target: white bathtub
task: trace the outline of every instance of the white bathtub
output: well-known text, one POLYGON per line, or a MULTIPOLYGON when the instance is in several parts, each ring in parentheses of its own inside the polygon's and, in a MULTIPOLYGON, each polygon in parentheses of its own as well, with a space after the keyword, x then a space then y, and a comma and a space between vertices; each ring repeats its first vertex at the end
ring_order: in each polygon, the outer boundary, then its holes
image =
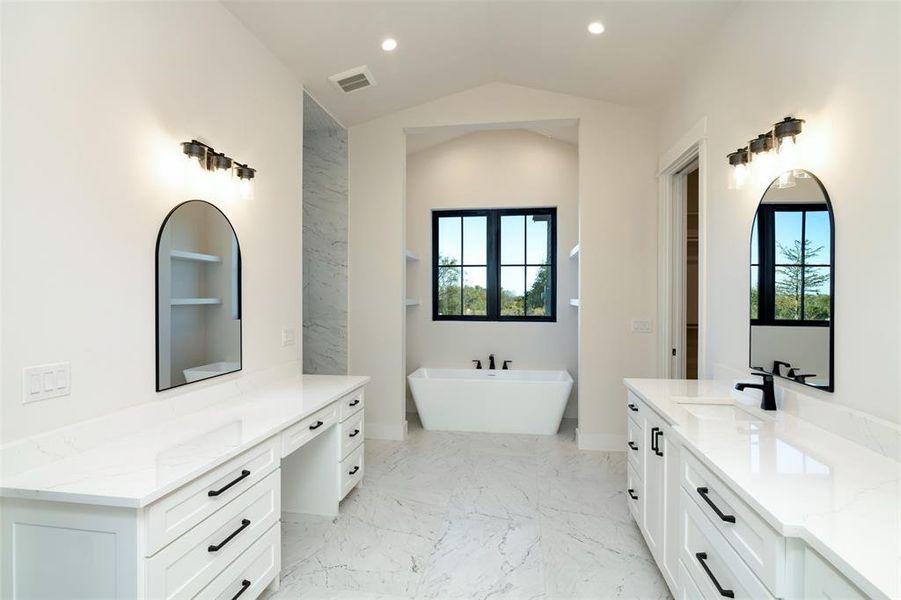
POLYGON ((424 428, 430 430, 538 434, 556 434, 560 424, 573 383, 568 371, 447 369, 435 368, 420 368, 408 376, 414 400, 424 428))

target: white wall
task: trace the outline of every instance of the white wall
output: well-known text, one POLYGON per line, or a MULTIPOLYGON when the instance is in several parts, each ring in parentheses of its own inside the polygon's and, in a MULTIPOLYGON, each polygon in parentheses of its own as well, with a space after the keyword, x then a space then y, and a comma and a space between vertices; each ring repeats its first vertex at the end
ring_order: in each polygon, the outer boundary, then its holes
POLYGON ((901 7, 898 3, 817 3, 745 3, 736 9, 694 73, 666 103, 661 118, 658 141, 662 153, 698 120, 706 115, 709 151, 708 192, 708 276, 707 373, 735 369, 748 370, 748 236, 758 201, 768 183, 767 177, 740 191, 727 190, 727 154, 790 113, 808 120, 800 140, 803 166, 820 177, 832 200, 836 222, 835 325, 835 394, 815 393, 816 397, 901 423, 901 290, 901 235, 901 193, 899 139, 901 7))
MULTIPOLYGON (((472 368, 471 359, 480 358, 487 368, 487 355, 494 352, 499 368, 503 360, 512 360, 515 369, 566 369, 576 378, 578 367, 577 339, 578 311, 569 305, 569 298, 577 297, 578 262, 569 258, 569 250, 578 242, 578 149, 575 145, 524 130, 494 130, 471 133, 408 156, 406 176, 406 247, 417 253, 421 261, 408 263, 406 295, 423 300, 421 305, 406 310, 406 372, 410 373, 420 367, 472 368), (553 323, 482 323, 432 320, 431 258, 432 254, 431 215, 433 209, 526 207, 531 206, 557 206, 557 321, 553 323)), ((577 394, 574 390, 565 415, 575 419, 577 394)), ((416 407, 408 401, 408 411, 416 407)))
POLYGON ((629 333, 630 318, 653 318, 656 308, 656 201, 654 123, 642 110, 495 82, 352 127, 349 131, 350 178, 349 261, 349 372, 369 374, 373 379, 367 390, 367 434, 376 437, 402 437, 404 422, 404 272, 405 128, 579 119, 579 131, 580 295, 582 303, 579 320, 579 424, 582 446, 620 448, 625 442, 624 376, 652 376, 655 371, 655 336, 629 333))
POLYGON ((283 327, 299 328, 301 319, 301 85, 220 4, 211 2, 147 3, 2 3, 2 211, 2 438, 4 442, 162 397, 171 397, 212 383, 203 383, 161 394, 154 393, 154 247, 159 226, 171 207, 192 195, 174 173, 180 158, 179 143, 196 136, 258 169, 253 202, 226 202, 210 196, 234 223, 243 251, 244 371, 229 378, 300 358, 300 346, 281 348, 280 332, 283 327), (72 396, 26 405, 21 404, 22 367, 58 361, 72 362, 72 396))

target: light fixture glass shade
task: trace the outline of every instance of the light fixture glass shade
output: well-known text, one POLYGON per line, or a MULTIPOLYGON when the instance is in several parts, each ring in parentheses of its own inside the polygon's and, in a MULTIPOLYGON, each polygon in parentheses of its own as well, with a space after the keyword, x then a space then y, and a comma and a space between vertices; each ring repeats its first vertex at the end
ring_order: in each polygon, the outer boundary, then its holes
POLYGON ((776 180, 775 187, 779 189, 783 189, 793 187, 796 185, 794 174, 793 170, 786 170, 781 173, 776 180))
POLYGON ((252 179, 246 179, 237 178, 238 196, 241 201, 252 201, 254 197, 254 184, 252 179))
POLYGON ((747 182, 749 174, 748 165, 743 163, 732 166, 730 170, 728 188, 734 190, 741 189, 747 182))

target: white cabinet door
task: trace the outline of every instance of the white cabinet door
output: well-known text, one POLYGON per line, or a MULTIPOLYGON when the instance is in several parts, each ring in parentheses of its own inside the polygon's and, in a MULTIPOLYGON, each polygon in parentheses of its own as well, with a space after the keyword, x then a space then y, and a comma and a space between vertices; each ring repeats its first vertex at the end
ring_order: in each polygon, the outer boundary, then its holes
POLYGON ((658 449, 658 439, 661 435, 663 423, 657 416, 646 410, 646 418, 643 439, 645 470, 644 531, 647 543, 654 558, 661 563, 664 533, 665 474, 664 452, 658 449))
POLYGON ((679 565, 681 547, 680 538, 680 491, 681 487, 680 466, 680 452, 681 446, 670 436, 670 427, 662 426, 662 433, 658 435, 656 446, 663 455, 657 458, 663 462, 664 482, 663 490, 664 498, 664 513, 663 517, 664 529, 661 566, 661 571, 673 590, 674 596, 678 597, 679 565))

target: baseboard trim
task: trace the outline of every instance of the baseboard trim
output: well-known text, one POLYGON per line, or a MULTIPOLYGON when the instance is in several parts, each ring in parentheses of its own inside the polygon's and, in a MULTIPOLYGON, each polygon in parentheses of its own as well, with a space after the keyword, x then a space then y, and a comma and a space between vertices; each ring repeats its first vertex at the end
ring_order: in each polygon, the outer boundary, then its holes
POLYGON ((614 451, 625 452, 627 437, 625 434, 611 434, 593 433, 589 434, 581 432, 580 428, 576 428, 576 436, 577 446, 580 450, 599 451, 614 451))
POLYGON ((370 439, 402 441, 406 438, 406 434, 408 429, 407 421, 405 419, 402 423, 396 424, 365 423, 365 438, 370 439))

